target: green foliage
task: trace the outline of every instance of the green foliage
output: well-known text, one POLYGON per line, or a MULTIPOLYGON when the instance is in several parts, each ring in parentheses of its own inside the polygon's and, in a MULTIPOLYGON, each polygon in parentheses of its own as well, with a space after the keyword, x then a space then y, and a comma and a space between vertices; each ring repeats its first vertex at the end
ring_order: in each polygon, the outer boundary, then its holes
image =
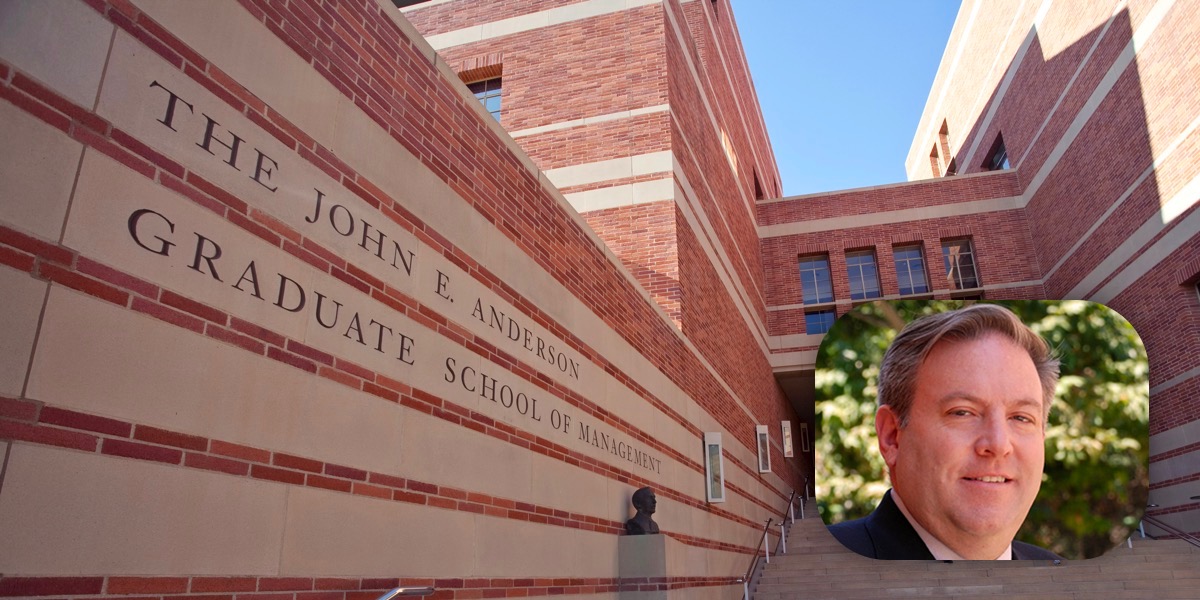
MULTIPOLYGON (((1061 376, 1047 426, 1045 471, 1041 491, 1017 539, 1047 547, 1068 558, 1090 558, 1103 554, 1132 533, 1148 499, 1148 367, 1144 347, 1130 323, 1103 305, 1079 301, 1001 301, 1048 341, 1061 361, 1061 376)), ((875 437, 874 422, 878 368, 887 347, 904 324, 919 317, 964 306, 960 301, 900 301, 863 304, 836 322, 821 344, 816 363, 817 495, 824 518, 831 523, 862 517, 870 512, 889 486, 875 437)))

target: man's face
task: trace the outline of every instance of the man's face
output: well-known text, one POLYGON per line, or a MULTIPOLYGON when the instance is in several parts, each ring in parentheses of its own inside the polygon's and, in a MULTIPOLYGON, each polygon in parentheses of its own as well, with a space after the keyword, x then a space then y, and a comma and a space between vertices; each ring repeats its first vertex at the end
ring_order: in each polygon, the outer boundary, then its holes
POLYGON ((993 559, 1005 549, 1024 520, 1038 492, 1044 464, 1044 433, 1042 393, 1036 367, 1024 350, 1000 334, 989 334, 972 341, 944 341, 936 344, 918 370, 914 388, 914 399, 906 425, 901 429, 891 408, 881 407, 876 422, 880 445, 896 491, 911 514, 925 529, 966 559, 993 559))
POLYGON ((648 494, 643 502, 642 510, 647 514, 653 514, 656 509, 656 495, 652 492, 648 494))

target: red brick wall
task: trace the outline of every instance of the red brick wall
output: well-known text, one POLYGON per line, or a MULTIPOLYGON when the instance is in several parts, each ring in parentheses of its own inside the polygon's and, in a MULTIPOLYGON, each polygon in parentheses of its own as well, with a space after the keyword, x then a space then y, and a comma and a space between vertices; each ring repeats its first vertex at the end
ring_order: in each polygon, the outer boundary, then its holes
MULTIPOLYGON (((683 331, 740 397, 761 424, 797 419, 774 379, 757 334, 741 318, 738 308, 718 273, 718 268, 703 250, 704 245, 722 247, 728 259, 729 274, 744 288, 753 317, 765 324, 767 319, 763 293, 763 274, 757 229, 752 211, 755 171, 765 191, 773 189, 778 176, 732 20, 728 4, 714 5, 698 1, 680 7, 673 2, 669 8, 679 28, 667 27, 673 153, 693 195, 689 198, 708 219, 715 235, 692 229, 680 213, 679 240, 679 268, 683 297, 683 331), (738 169, 733 171, 720 137, 722 129, 732 142, 738 169)), ((772 466, 785 464, 800 473, 799 459, 787 461, 780 455, 772 457, 772 466)))
MULTIPOLYGON (((666 80, 659 75, 665 68, 664 60, 662 7, 656 4, 442 49, 438 53, 452 66, 468 58, 503 51, 502 125, 510 131, 663 104, 667 101, 666 80)), ((576 164, 595 161, 586 153, 581 151, 576 164)), ((472 3, 455 2, 442 6, 455 6, 472 3)))
POLYGON ((744 140, 748 137, 728 115, 722 113, 720 99, 723 94, 712 89, 724 87, 710 83, 710 79, 702 75, 699 87, 686 62, 689 40, 676 38, 673 30, 668 30, 668 56, 673 124, 672 133, 672 146, 699 205, 711 223, 717 237, 708 243, 723 247, 729 256, 734 273, 750 295, 754 311, 762 317, 763 306, 757 290, 762 289, 761 270, 757 246, 757 234, 747 206, 746 183, 749 177, 749 199, 753 199, 753 181, 745 167, 750 159, 744 140), (705 96, 716 115, 717 123, 733 141, 738 160, 738 173, 733 172, 723 147, 719 131, 715 130, 703 102, 705 96))
POLYGON ((423 6, 417 5, 401 14, 427 37, 475 25, 493 22, 578 3, 579 0, 507 0, 503 2, 452 2, 423 6))
POLYGON ((790 201, 762 203, 757 207, 758 221, 762 226, 874 213, 1015 196, 1019 194, 1015 173, 1006 172, 974 177, 954 177, 853 190, 838 191, 797 197, 790 201))
MULTIPOLYGON (((1152 388, 1195 368, 1200 354, 1200 296, 1193 285, 1195 277, 1200 276, 1200 237, 1194 237, 1168 257, 1159 268, 1149 271, 1107 304, 1132 323, 1145 344, 1150 361, 1150 384, 1152 388)), ((1152 410, 1159 409, 1161 418, 1152 418, 1152 433, 1200 419, 1200 405, 1194 398, 1170 390, 1167 394, 1152 396, 1152 410)))
MULTIPOLYGON (((753 409, 758 420, 770 422, 777 410, 766 405, 782 401, 754 332, 737 317, 737 311, 703 250, 682 254, 683 239, 725 248, 732 274, 745 290, 757 319, 765 320, 758 240, 752 210, 755 170, 765 190, 773 190, 778 177, 728 4, 715 8, 709 3, 646 7, 445 49, 442 54, 452 66, 470 57, 501 51, 504 56, 504 126, 510 131, 670 102, 672 111, 520 137, 518 142, 544 170, 669 149, 679 160, 699 206, 716 233, 692 232, 683 216, 666 224, 666 203, 588 212, 588 222, 718 370, 740 398, 770 398, 764 407, 753 409), (706 98, 721 127, 729 136, 739 157, 739 172, 733 173, 701 97, 706 98), (749 375, 738 370, 747 359, 755 364, 749 375), (721 323, 720 328, 702 327, 703 323, 721 323), (687 286, 705 293, 687 295, 687 286), (673 124, 669 136, 664 124, 673 124)), ((563 188, 565 194, 656 178, 648 175, 563 188)), ((426 33, 454 29, 423 15, 413 22, 426 33)), ((458 24, 479 18, 488 23, 499 17, 472 14, 458 24)))
POLYGON ((675 205, 671 200, 624 207, 593 211, 585 215, 588 223, 651 295, 678 327, 681 321, 681 296, 676 238, 678 232, 675 205))
POLYGON ((668 150, 671 148, 669 132, 669 114, 664 111, 650 114, 587 125, 582 125, 520 137, 516 140, 523 150, 544 170, 668 150))

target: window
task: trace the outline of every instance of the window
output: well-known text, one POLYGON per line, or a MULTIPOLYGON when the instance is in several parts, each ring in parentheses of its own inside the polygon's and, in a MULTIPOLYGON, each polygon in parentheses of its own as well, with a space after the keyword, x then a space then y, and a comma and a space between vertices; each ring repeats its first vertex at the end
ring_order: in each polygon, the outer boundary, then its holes
POLYGON ((929 289, 923 258, 921 245, 912 246, 904 246, 895 248, 893 252, 900 294, 905 295, 928 293, 929 289))
POLYGON ((717 432, 704 432, 704 451, 706 486, 706 498, 709 503, 725 502, 725 491, 723 473, 723 459, 721 433, 717 432))
POLYGON ((485 109, 498 121, 500 120, 501 110, 501 78, 493 78, 468 84, 468 88, 483 105, 485 109))
POLYGON ((948 128, 948 123, 945 119, 939 131, 938 137, 942 155, 948 157, 951 155, 948 128))
POLYGON ((941 164, 937 147, 935 143, 932 149, 930 156, 930 164, 933 177, 939 177, 941 174, 941 164))
POLYGON ((802 288, 803 304, 810 304, 824 303, 833 301, 832 285, 830 273, 829 261, 827 256, 822 256, 801 257, 799 265, 802 288))
POLYGON ((836 319, 836 314, 833 309, 825 310, 811 311, 805 313, 805 330, 807 334, 822 334, 828 332, 836 319))
POLYGON ((847 272, 850 282, 851 300, 859 300, 877 298, 881 296, 874 252, 868 251, 849 252, 846 254, 847 272))
POLYGON ((998 134, 996 139, 985 160, 983 166, 985 170, 989 171, 1009 169, 1010 165, 1006 148, 1001 134, 998 134))
POLYGON ((756 425, 756 432, 758 451, 758 471, 761 473, 767 473, 771 471, 770 462, 770 447, 768 426, 764 425, 756 425))
POLYGON ((968 238, 963 240, 943 241, 942 250, 947 279, 951 289, 968 289, 980 287, 979 281, 976 270, 971 242, 968 238))

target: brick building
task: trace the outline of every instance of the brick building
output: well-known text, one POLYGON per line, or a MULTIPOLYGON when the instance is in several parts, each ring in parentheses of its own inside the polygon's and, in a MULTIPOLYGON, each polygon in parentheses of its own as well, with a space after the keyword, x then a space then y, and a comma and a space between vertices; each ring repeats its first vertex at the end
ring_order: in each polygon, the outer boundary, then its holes
POLYGON ((546 0, 494 3, 436 0, 396 9, 390 0, 248 0, 201 4, 149 0, 59 0, 0 4, 0 294, 6 307, 0 367, 0 596, 361 600, 394 585, 432 586, 444 598, 565 595, 617 597, 631 492, 643 485, 656 489, 666 572, 636 585, 680 597, 732 598, 767 518, 777 517, 811 477, 812 363, 823 324, 870 290, 863 265, 874 261, 882 297, 1085 298, 1105 302, 1130 319, 1146 342, 1152 366, 1152 499, 1165 519, 1197 531, 1200 357, 1197 153, 1196 5, 1168 0, 1112 4, 964 5, 907 163, 912 183, 781 199, 781 184, 729 3, 725 0, 546 0), (831 274, 829 294, 803 294, 803 275, 831 274), (784 423, 795 433, 794 456, 781 439, 784 423))
POLYGON ((1194 209, 1200 196, 1200 136, 1200 102, 1190 91, 1197 76, 1195 32, 1200 14, 1194 4, 1178 2, 1086 3, 1048 2, 1020 4, 963 3, 906 162, 909 183, 759 202, 759 221, 772 335, 783 335, 791 364, 804 363, 820 339, 808 335, 804 321, 823 311, 843 314, 853 302, 847 264, 856 256, 874 257, 884 299, 920 293, 912 280, 898 276, 921 256, 931 297, 1084 299, 1105 304, 1129 319, 1143 338, 1150 362, 1151 508, 1148 513, 1191 533, 1200 528, 1200 403, 1200 214, 1194 209), (796 271, 796 256, 825 260, 832 275, 832 300, 804 298, 796 271))

